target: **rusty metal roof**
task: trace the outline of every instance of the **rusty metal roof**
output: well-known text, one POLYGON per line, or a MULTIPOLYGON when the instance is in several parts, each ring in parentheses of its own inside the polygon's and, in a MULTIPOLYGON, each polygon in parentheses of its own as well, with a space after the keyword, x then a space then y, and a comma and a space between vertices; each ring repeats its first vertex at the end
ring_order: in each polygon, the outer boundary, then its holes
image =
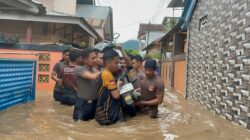
POLYGON ((186 0, 173 0, 169 3, 168 8, 172 8, 183 7, 184 5, 184 1, 186 0))
POLYGON ((138 38, 139 38, 145 34, 145 33, 150 32, 154 32, 152 31, 159 32, 164 32, 164 25, 160 24, 149 24, 141 23, 139 26, 138 38))
POLYGON ((0 0, 0 5, 4 5, 0 8, 4 8, 0 10, 4 11, 19 11, 35 14, 42 14, 46 13, 46 8, 40 3, 34 0, 0 0))

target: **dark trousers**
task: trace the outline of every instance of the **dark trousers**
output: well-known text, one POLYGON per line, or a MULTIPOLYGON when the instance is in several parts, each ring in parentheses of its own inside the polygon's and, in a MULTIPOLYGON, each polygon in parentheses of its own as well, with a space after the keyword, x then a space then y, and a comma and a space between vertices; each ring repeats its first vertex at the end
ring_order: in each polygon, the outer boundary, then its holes
POLYGON ((73 118, 75 121, 80 120, 87 121, 91 119, 94 119, 96 108, 97 100, 92 101, 88 100, 86 100, 82 99, 78 97, 77 96, 76 101, 73 114, 73 118))
POLYGON ((136 112, 139 112, 143 114, 148 115, 152 118, 157 118, 158 114, 158 105, 146 105, 142 107, 136 106, 136 112))
POLYGON ((103 126, 106 126, 114 124, 117 122, 123 122, 127 121, 124 119, 124 115, 122 111, 120 109, 119 112, 115 120, 112 120, 108 121, 104 119, 101 119, 97 120, 98 123, 103 126))
POLYGON ((72 93, 63 93, 62 97, 61 98, 61 104, 65 105, 69 105, 70 106, 75 105, 76 101, 76 96, 77 98, 76 94, 78 93, 74 92, 70 92, 72 93))
POLYGON ((63 93, 62 92, 56 91, 54 89, 53 95, 53 99, 54 97, 55 101, 61 101, 61 100, 63 93))
POLYGON ((130 105, 127 105, 124 100, 125 99, 121 99, 122 110, 124 114, 124 115, 128 115, 132 117, 135 116, 136 116, 136 111, 134 103, 130 105))

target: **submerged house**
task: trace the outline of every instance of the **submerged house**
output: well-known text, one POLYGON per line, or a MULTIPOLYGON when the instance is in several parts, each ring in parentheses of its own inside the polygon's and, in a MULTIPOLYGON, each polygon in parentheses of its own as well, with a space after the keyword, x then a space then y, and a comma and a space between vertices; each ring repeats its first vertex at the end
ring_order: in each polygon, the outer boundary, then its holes
POLYGON ((54 66, 62 57, 62 50, 72 48, 72 44, 79 44, 83 42, 87 46, 91 46, 103 40, 113 40, 112 8, 108 7, 101 7, 95 6, 94 0, 26 0, 0 0, 0 58, 16 59, 21 60, 25 59, 37 61, 36 86, 37 90, 49 91, 49 92, 53 91, 54 84, 55 82, 50 78, 54 66))
MULTIPOLYGON (((165 82, 166 87, 176 92, 183 94, 185 93, 186 73, 186 53, 187 43, 186 41, 187 37, 187 32, 185 27, 184 29, 184 16, 182 13, 182 16, 178 18, 174 17, 168 18, 169 20, 178 21, 175 23, 174 21, 172 28, 161 38, 158 41, 161 46, 161 76, 162 78, 165 82)), ((185 3, 181 0, 172 0, 169 5, 168 8, 178 9, 182 9, 184 4, 185 3)))

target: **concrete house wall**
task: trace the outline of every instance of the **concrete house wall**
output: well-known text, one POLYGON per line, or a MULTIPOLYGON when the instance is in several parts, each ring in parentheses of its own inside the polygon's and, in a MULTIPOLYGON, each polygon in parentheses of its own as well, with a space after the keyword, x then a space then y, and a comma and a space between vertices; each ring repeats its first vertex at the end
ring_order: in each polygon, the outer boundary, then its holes
POLYGON ((197 4, 190 23, 189 29, 190 33, 189 44, 188 71, 187 94, 189 99, 195 100, 220 115, 227 119, 235 122, 250 129, 250 98, 249 94, 250 88, 250 23, 250 5, 249 0, 205 0, 199 0, 197 4))

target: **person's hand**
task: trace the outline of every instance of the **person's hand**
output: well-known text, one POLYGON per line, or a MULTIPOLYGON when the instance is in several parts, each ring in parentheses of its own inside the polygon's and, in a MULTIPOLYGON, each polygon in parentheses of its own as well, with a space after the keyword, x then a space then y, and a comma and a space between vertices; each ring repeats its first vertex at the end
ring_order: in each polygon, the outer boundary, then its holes
POLYGON ((136 100, 138 101, 135 101, 135 105, 138 106, 142 105, 141 104, 140 100, 136 100))
POLYGON ((99 71, 95 73, 98 75, 99 76, 102 72, 103 71, 99 71))
POLYGON ((99 71, 95 73, 96 80, 98 78, 101 73, 101 71, 99 71))
POLYGON ((117 86, 120 87, 121 87, 123 83, 123 81, 119 80, 118 79, 117 86))
POLYGON ((139 101, 135 101, 135 105, 141 108, 144 107, 143 100, 137 100, 139 101))
POLYGON ((141 92, 141 88, 136 88, 138 89, 134 89, 135 92, 141 92))
POLYGON ((57 82, 59 87, 62 87, 63 86, 63 82, 62 79, 58 79, 58 81, 57 82))

